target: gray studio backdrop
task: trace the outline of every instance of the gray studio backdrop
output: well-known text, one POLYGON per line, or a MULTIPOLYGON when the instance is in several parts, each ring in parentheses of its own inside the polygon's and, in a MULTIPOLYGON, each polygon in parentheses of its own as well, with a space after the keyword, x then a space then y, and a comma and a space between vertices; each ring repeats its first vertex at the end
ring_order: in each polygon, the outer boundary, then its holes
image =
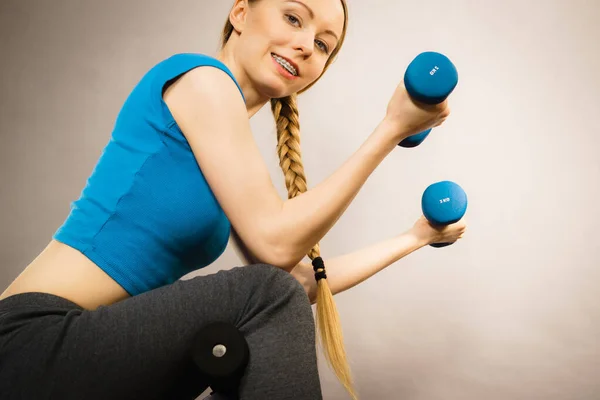
MULTIPOLYGON (((459 244, 441 249, 425 248, 400 261, 354 289, 336 296, 351 364, 362 399, 445 400, 592 400, 600 398, 600 246, 598 239, 600 187, 600 100, 600 2, 593 0, 426 1, 350 0, 350 26, 346 45, 339 58, 320 83, 300 98, 303 155, 310 187, 326 178, 357 149, 383 116, 389 98, 410 60, 421 51, 434 50, 447 54, 459 68, 460 82, 451 99, 452 116, 417 149, 396 149, 378 169, 340 221, 321 243, 324 258, 340 255, 405 232, 420 215, 420 196, 428 184, 449 178, 464 187, 469 197, 468 233, 459 244)), ((68 213, 109 138, 115 118, 126 96, 144 73, 157 62, 177 52, 215 53, 222 25, 233 1, 183 0, 1 0, 0 7, 0 283, 3 290, 42 249, 68 213)), ((254 134, 282 196, 286 193, 275 153, 275 130, 268 106, 252 120, 254 134)), ((321 375, 326 400, 348 398, 321 358, 321 375)), ((206 274, 241 264, 230 247, 220 259, 197 274, 206 274)))

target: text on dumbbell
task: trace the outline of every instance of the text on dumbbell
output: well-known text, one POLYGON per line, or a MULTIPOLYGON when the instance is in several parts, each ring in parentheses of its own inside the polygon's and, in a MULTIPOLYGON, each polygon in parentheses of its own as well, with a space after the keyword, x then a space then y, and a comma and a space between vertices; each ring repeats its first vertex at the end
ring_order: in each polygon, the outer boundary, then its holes
POLYGON ((440 204, 445 203, 450 201, 450 198, 446 198, 438 200, 440 201, 440 204))
POLYGON ((433 75, 440 69, 438 68, 440 67, 436 66, 430 71, 430 75, 434 76, 433 75))

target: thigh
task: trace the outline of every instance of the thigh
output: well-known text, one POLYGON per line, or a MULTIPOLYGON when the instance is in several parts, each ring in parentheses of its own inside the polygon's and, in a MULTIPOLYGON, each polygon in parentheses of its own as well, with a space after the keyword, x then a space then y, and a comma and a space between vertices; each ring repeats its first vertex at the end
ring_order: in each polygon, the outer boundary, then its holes
POLYGON ((311 399, 320 398, 314 341, 314 324, 309 302, 301 287, 291 275, 272 266, 252 265, 178 282, 93 311, 73 310, 36 334, 28 346, 27 364, 14 370, 21 382, 12 388, 20 388, 39 399, 53 398, 68 399, 182 399, 188 396, 193 399, 207 387, 194 372, 191 362, 190 349, 199 330, 208 323, 222 321, 234 324, 243 332, 250 346, 250 364, 241 386, 242 399, 277 398, 311 399))

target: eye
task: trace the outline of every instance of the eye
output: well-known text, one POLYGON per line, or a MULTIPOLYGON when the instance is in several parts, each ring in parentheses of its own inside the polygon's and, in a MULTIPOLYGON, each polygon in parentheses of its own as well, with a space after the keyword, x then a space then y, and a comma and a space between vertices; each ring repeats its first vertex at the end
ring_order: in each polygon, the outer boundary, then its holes
POLYGON ((319 48, 326 53, 328 53, 329 49, 326 43, 320 40, 316 40, 317 46, 319 46, 319 48))
POLYGON ((316 40, 317 46, 319 46, 321 50, 327 54, 329 53, 329 49, 328 45, 324 42, 320 40, 316 40))
POLYGON ((296 17, 292 15, 289 14, 285 14, 285 16, 289 23, 290 23, 295 26, 299 26, 300 24, 300 20, 296 17))

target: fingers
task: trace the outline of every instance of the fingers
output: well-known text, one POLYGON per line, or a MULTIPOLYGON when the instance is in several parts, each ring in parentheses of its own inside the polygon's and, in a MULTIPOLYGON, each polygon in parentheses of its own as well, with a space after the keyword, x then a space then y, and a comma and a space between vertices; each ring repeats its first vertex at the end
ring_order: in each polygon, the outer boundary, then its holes
POLYGON ((449 238, 456 238, 456 240, 462 239, 464 236, 466 232, 467 228, 466 220, 465 219, 461 219, 461 220, 453 224, 446 226, 446 232, 444 232, 448 237, 449 238))
POLYGON ((442 102, 435 105, 435 109, 441 114, 448 113, 449 116, 449 112, 450 108, 449 107, 449 103, 448 99, 447 99, 442 102))
POLYGON ((445 122, 446 118, 444 118, 442 119, 433 126, 433 127, 437 127, 441 125, 445 122))
POLYGON ((467 225, 466 220, 463 219, 458 222, 457 222, 459 229, 460 234, 458 238, 461 239, 463 238, 465 234, 467 229, 467 225))
POLYGON ((441 117, 444 119, 448 118, 449 117, 451 113, 451 109, 449 107, 447 108, 441 113, 441 117))
POLYGON ((433 127, 437 127, 443 124, 449 116, 451 111, 448 105, 448 100, 445 100, 445 101, 437 105, 435 109, 438 113, 438 122, 433 127))

